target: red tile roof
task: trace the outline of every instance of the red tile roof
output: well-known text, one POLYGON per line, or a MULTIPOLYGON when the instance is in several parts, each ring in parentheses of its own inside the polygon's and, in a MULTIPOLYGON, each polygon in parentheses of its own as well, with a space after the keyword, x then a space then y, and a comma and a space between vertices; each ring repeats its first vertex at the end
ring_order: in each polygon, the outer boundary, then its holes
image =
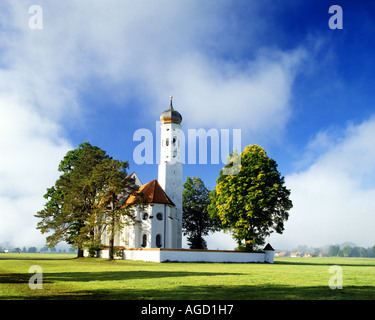
MULTIPOLYGON (((145 198, 147 203, 157 203, 175 205, 172 201, 166 194, 162 188, 157 181, 158 180, 155 180, 143 185, 139 188, 138 192, 142 192, 145 198)), ((130 204, 134 203, 135 199, 135 195, 130 195, 126 202, 126 204, 130 204)))

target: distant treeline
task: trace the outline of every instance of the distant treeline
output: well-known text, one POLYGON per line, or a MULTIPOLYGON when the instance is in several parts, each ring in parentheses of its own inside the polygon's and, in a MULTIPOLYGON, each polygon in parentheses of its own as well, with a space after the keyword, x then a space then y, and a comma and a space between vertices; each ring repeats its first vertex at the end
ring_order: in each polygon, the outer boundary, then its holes
POLYGON ((22 249, 18 247, 12 249, 8 247, 0 247, 0 253, 3 252, 23 253, 39 253, 37 252, 44 253, 76 253, 77 250, 72 248, 67 249, 69 250, 64 249, 60 249, 43 247, 39 249, 36 247, 28 247, 30 248, 23 247, 22 249))
POLYGON ((317 248, 315 247, 309 247, 305 245, 301 245, 297 247, 294 251, 302 252, 311 254, 313 256, 328 256, 333 257, 337 256, 342 257, 362 257, 375 258, 375 245, 367 248, 358 246, 354 243, 350 242, 346 242, 342 244, 329 245, 322 247, 317 248))
POLYGON ((371 248, 366 248, 362 247, 354 246, 353 247, 348 245, 342 248, 342 249, 338 246, 333 245, 329 247, 328 251, 328 255, 334 257, 332 256, 347 257, 366 257, 375 258, 375 245, 371 248))

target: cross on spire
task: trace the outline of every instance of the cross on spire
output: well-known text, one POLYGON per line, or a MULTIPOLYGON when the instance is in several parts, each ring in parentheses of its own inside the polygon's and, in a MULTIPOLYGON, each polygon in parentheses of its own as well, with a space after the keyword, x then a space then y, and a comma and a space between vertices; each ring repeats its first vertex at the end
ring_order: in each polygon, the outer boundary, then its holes
POLYGON ((173 100, 172 90, 171 89, 170 102, 170 108, 168 109, 173 110, 172 100, 173 100))

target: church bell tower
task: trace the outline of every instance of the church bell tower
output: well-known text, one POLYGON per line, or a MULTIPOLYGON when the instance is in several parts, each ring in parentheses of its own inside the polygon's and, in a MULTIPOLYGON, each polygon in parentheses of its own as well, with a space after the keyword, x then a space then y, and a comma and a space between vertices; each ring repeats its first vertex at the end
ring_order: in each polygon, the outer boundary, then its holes
POLYGON ((182 177, 181 146, 181 128, 182 116, 178 111, 174 110, 172 102, 173 98, 171 95, 169 109, 163 112, 160 117, 161 125, 161 157, 158 172, 158 181, 160 185, 164 190, 168 197, 172 200, 175 205, 175 216, 170 218, 173 222, 175 239, 174 248, 182 248, 182 177))

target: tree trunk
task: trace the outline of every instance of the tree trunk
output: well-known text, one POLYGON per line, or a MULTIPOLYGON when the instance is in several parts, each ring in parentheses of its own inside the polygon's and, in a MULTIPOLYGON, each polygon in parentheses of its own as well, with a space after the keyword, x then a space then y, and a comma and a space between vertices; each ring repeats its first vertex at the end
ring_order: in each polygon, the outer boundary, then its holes
POLYGON ((109 241, 109 260, 113 260, 114 258, 114 237, 112 236, 109 241))
MULTIPOLYGON (((109 242, 109 260, 113 260, 114 258, 114 242, 115 226, 115 222, 113 217, 112 215, 112 225, 111 236, 109 242)), ((113 201, 111 201, 111 214, 113 215, 113 210, 114 206, 113 201)))
POLYGON ((80 248, 78 248, 77 254, 77 258, 81 258, 84 257, 84 250, 80 248))

